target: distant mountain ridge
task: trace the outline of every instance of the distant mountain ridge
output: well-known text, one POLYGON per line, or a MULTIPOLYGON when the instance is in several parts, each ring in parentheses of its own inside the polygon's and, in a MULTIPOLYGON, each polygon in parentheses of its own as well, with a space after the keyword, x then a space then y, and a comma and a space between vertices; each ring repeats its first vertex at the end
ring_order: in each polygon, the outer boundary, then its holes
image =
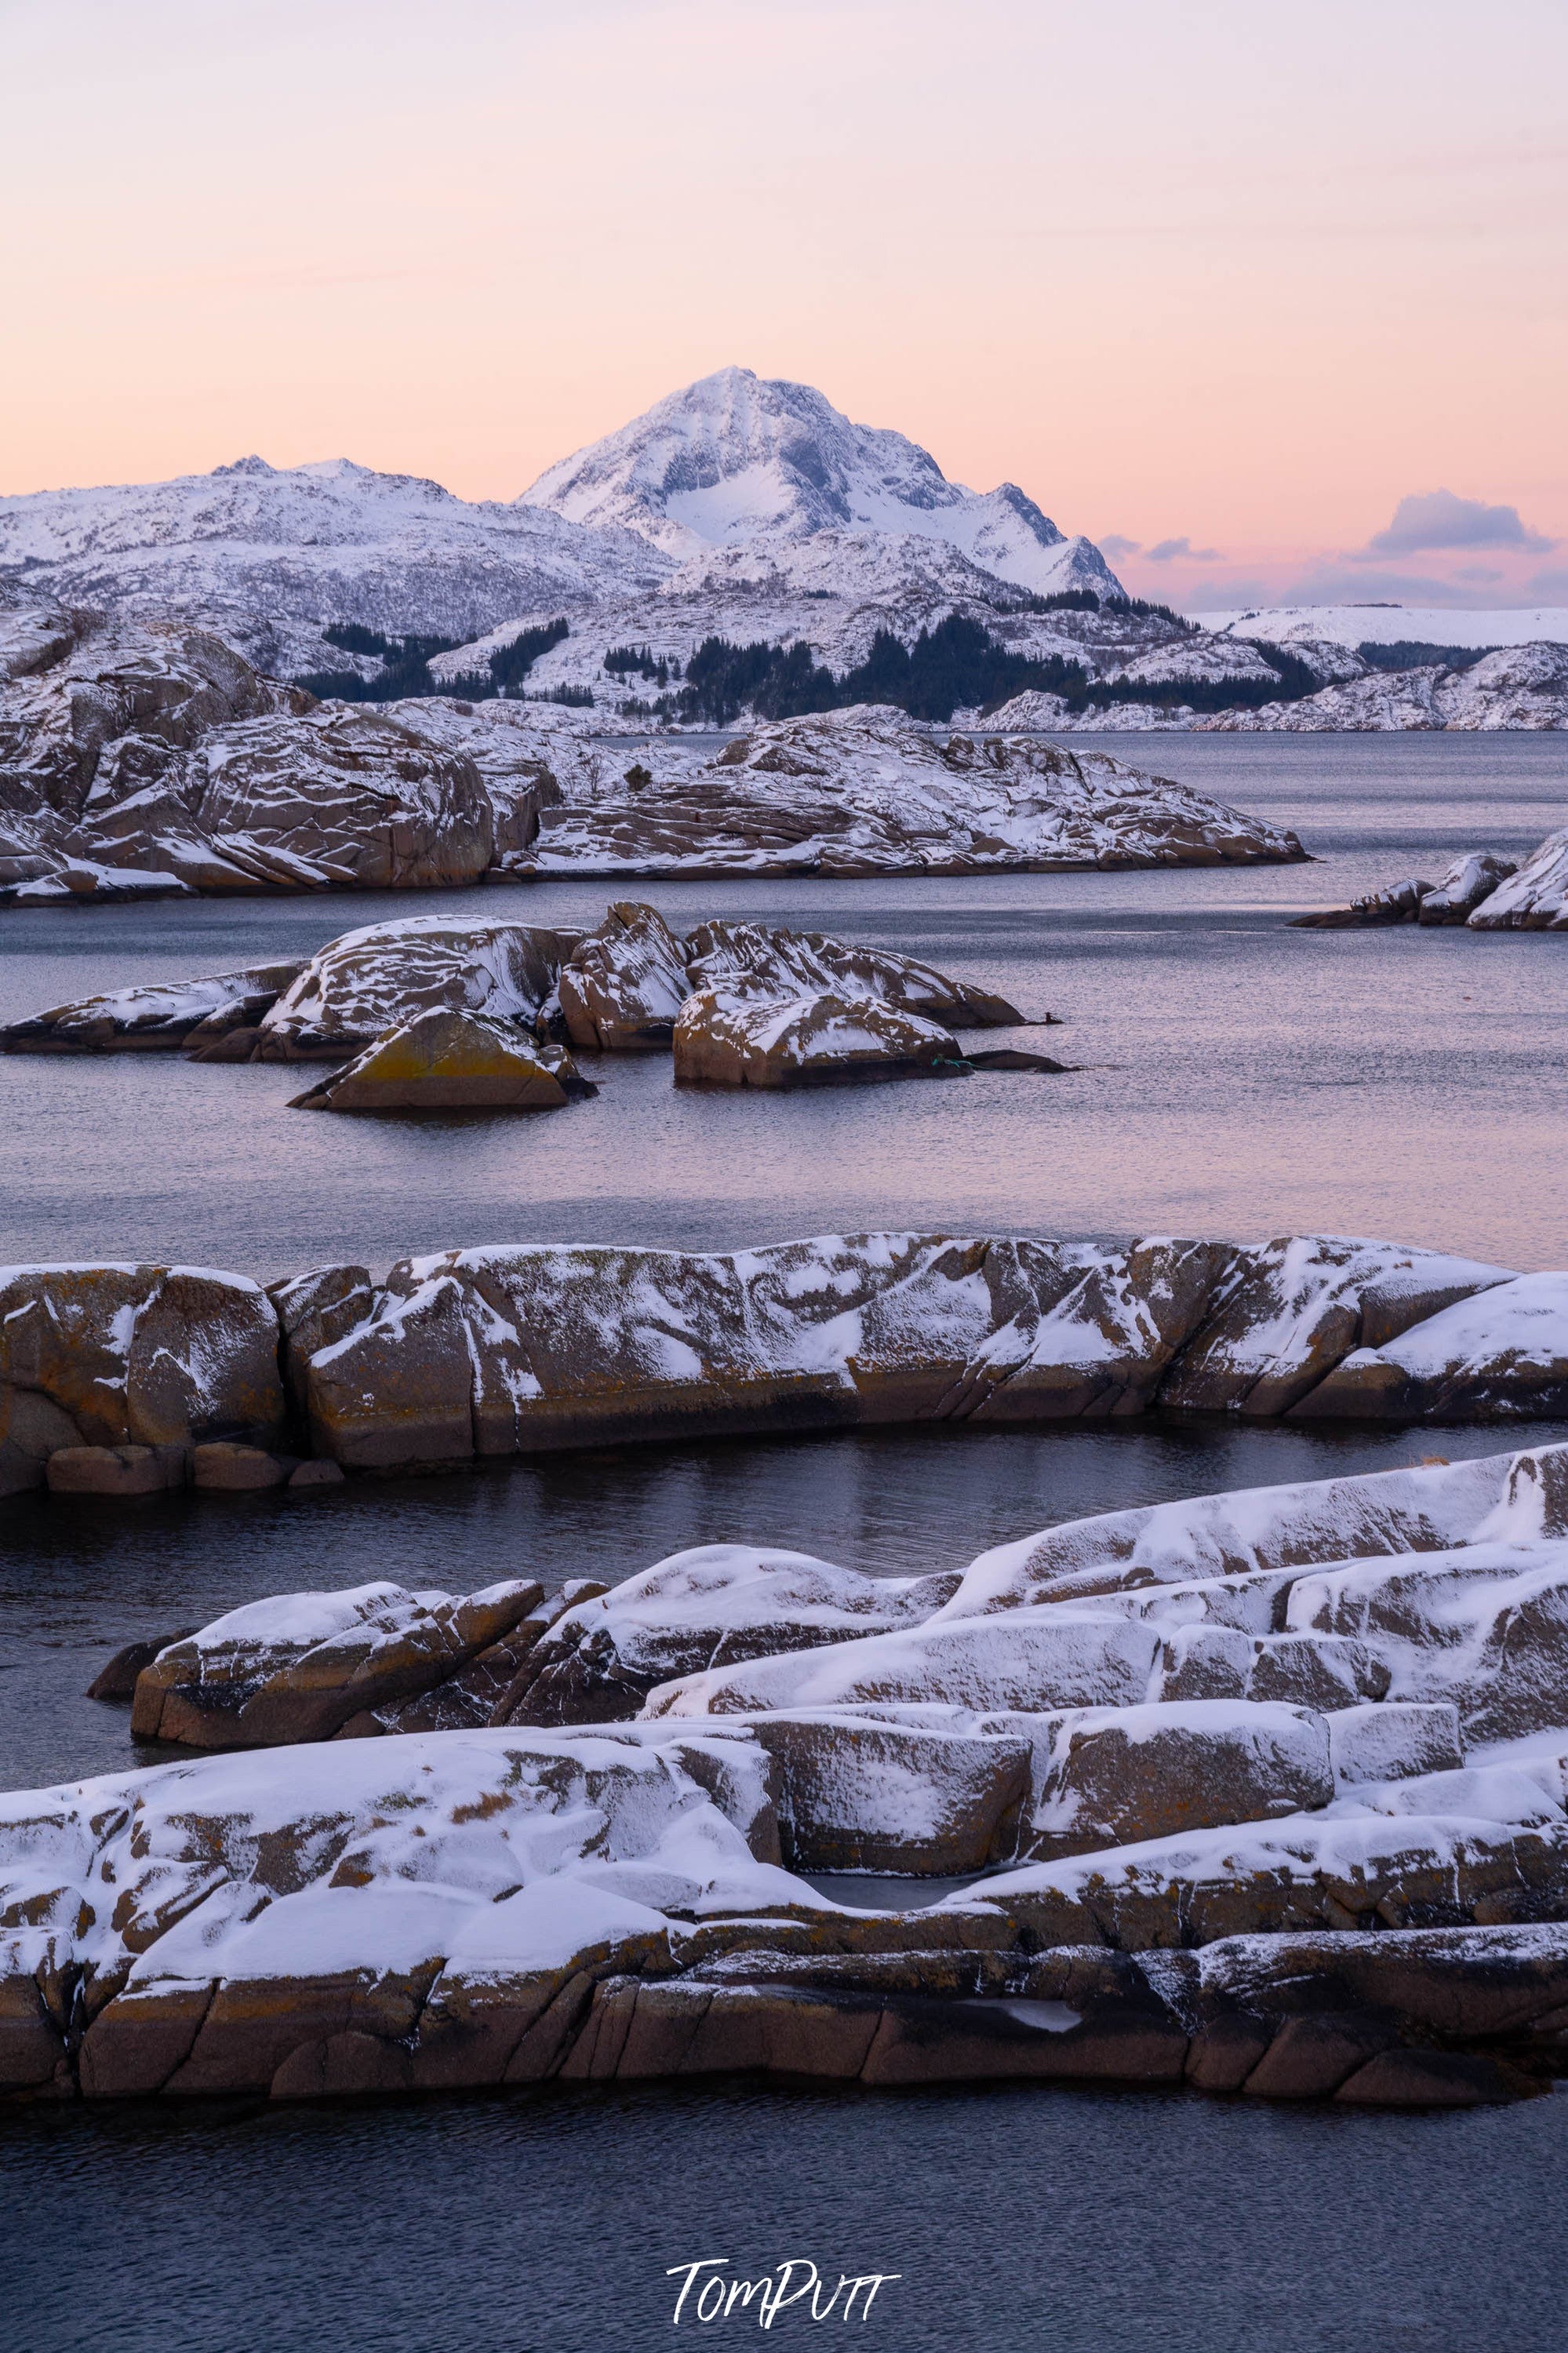
POLYGON ((899 432, 855 424, 814 388, 731 365, 673 394, 626 426, 545 470, 520 501, 583 525, 630 529, 682 561, 710 547, 797 541, 826 530, 908 533, 948 542, 984 569, 1039 594, 1087 588, 1105 596, 1125 593, 1091 541, 1067 537, 1018 487, 1008 482, 983 494, 949 481, 928 452, 899 432))
POLYGON ((206 473, 154 484, 71 490, 0 498, 0 579, 79 605, 173 613, 229 636, 259 666, 289 675, 322 666, 321 624, 349 621, 384 631, 468 638, 520 611, 584 605, 653 587, 673 565, 645 540, 615 529, 588 530, 522 503, 466 501, 429 480, 379 472, 342 459, 282 470, 254 455, 206 473))

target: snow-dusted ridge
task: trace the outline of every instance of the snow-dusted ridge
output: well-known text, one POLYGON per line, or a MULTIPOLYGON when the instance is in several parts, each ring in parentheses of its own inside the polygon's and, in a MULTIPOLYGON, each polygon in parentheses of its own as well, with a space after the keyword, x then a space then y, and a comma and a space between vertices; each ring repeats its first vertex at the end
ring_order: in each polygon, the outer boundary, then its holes
POLYGON ((570 608, 655 583, 670 563, 645 540, 611 528, 587 532, 540 508, 493 501, 468 502, 426 479, 379 472, 341 459, 280 470, 254 456, 212 471, 160 483, 40 492, 0 499, 0 578, 71 603, 183 617, 226 635, 261 667, 286 674, 351 666, 320 637, 322 623, 349 621, 386 632, 468 638, 528 607, 570 608))
POLYGON ((947 480, 931 455, 896 431, 856 425, 812 388, 731 365, 671 395, 624 427, 553 465, 523 494, 524 503, 549 509, 575 522, 628 527, 680 557, 716 545, 805 538, 825 529, 894 532, 949 541, 984 569, 1042 594, 1084 586, 1103 595, 1123 593, 1098 550, 1085 538, 1068 538, 1016 484, 979 494, 947 480))

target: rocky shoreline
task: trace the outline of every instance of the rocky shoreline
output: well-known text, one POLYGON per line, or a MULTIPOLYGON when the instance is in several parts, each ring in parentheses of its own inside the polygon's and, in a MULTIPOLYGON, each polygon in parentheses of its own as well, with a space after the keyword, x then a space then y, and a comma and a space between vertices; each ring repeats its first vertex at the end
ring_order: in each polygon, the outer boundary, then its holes
POLYGON ((745 2073, 874 2085, 995 2080, 1096 2081, 1365 2105, 1455 2107, 1531 2095, 1568 2067, 1568 1449, 1224 1495, 1072 1522, 979 1556, 959 1574, 878 1581, 797 1555, 723 1546, 676 1556, 613 1589, 507 1582, 465 1598, 376 1588, 275 1597, 157 1650, 134 1673, 133 1733, 226 1752, 0 1798, 0 2094, 13 2102, 242 2096, 311 2099, 745 2073), (878 1909, 878 1873, 969 1882, 937 1901, 878 1909), (828 1899, 802 1873, 863 1873, 862 1905, 828 1899))
POLYGON ((1322 1236, 1286 1237, 1256 1247, 1157 1237, 1125 1246, 894 1233, 826 1237, 719 1255, 571 1244, 466 1249, 399 1262, 383 1278, 341 1264, 263 1284, 213 1270, 112 1263, 9 1268, 0 1279, 0 1490, 135 1495, 183 1485, 241 1487, 437 1468, 589 1445, 931 1421, 1028 1424, 1154 1414, 1427 1424, 1544 1419, 1568 1411, 1568 1273, 1524 1273, 1392 1244, 1322 1236))

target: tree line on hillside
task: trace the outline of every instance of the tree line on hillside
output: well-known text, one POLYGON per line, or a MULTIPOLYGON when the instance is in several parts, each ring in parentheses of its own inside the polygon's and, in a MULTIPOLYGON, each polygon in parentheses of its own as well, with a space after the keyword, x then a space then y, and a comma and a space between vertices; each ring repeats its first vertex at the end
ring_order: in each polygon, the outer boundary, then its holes
POLYGON ((906 645, 888 630, 878 631, 864 661, 840 676, 816 661, 806 642, 734 644, 720 636, 707 638, 689 658, 681 691, 644 707, 643 715, 673 718, 688 724, 731 725, 746 708, 764 721, 868 703, 894 704, 916 719, 944 722, 960 707, 987 712, 1028 690, 1059 696, 1072 715, 1091 708, 1134 703, 1210 712, 1302 699, 1321 683, 1305 662, 1276 647, 1258 647, 1275 674, 1268 681, 1178 677, 1156 681, 1139 680, 1091 681, 1082 663, 1058 656, 1033 657, 1013 652, 971 618, 952 615, 906 645))
MULTIPOLYGON (((431 678, 428 664, 437 655, 456 650, 464 640, 417 635, 391 636, 355 623, 332 623, 321 630, 325 641, 340 649, 380 660, 382 668, 369 679, 353 670, 317 672, 295 681, 320 698, 377 703, 420 697, 454 696, 475 702, 515 692, 540 656, 570 635, 564 617, 547 624, 525 630, 489 655, 485 671, 440 681, 431 678)), ((592 706, 592 693, 584 689, 558 689, 546 699, 592 706)))

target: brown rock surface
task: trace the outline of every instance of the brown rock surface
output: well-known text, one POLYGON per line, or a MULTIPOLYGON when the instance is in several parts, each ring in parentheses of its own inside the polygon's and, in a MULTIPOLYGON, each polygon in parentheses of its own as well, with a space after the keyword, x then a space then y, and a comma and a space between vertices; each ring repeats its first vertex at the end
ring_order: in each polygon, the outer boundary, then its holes
POLYGON ((465 1109, 552 1110, 595 1092, 579 1074, 570 1057, 558 1048, 538 1045, 529 1030, 483 1015, 433 1009, 384 1033, 342 1070, 291 1101, 291 1106, 355 1113, 465 1109))
POLYGON ((836 994, 779 997, 738 994, 726 987, 699 989, 688 998, 675 1025, 673 1045, 676 1084, 778 1089, 939 1072, 961 1064, 961 1050, 951 1033, 922 1017, 896 1009, 879 999, 836 994))
POLYGON ((562 1012, 572 1044, 589 1051, 657 1050, 668 1046, 680 1008, 690 992, 683 946, 653 907, 630 902, 612 902, 600 927, 578 944, 562 967, 558 987, 562 1012))

